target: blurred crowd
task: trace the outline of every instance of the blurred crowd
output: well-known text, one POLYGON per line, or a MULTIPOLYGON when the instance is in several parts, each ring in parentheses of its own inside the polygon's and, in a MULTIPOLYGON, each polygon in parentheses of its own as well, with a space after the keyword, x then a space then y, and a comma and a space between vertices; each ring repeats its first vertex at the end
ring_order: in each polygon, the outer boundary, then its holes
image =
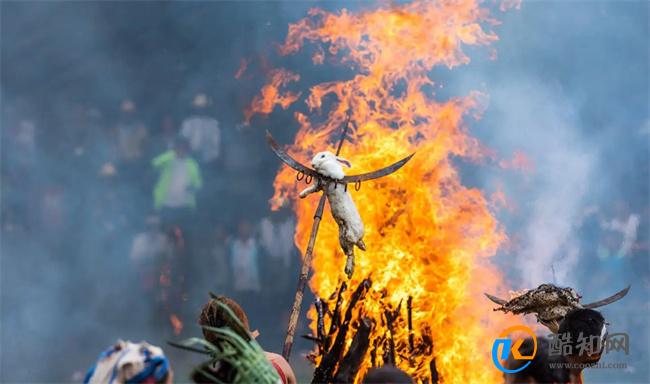
MULTIPOLYGON (((245 125, 224 126, 218 118, 215 107, 207 94, 197 93, 182 106, 152 114, 144 112, 136 100, 125 99, 104 110, 82 103, 64 103, 48 116, 40 116, 26 103, 16 101, 3 104, 2 199, 2 233, 5 238, 41 241, 51 257, 72 264, 83 257, 91 257, 99 270, 128 271, 117 281, 114 273, 105 277, 108 283, 130 286, 130 293, 151 311, 151 320, 158 326, 180 333, 184 321, 194 322, 198 305, 207 290, 228 294, 246 306, 253 301, 277 295, 290 300, 299 258, 293 243, 294 217, 288 205, 272 213, 266 203, 271 189, 260 189, 260 185, 269 185, 278 164, 264 161, 268 154, 263 139, 245 125)), ((277 324, 289 309, 288 302, 285 308, 277 308, 266 322, 277 324)), ((275 327, 275 339, 280 337, 282 327, 275 327)))

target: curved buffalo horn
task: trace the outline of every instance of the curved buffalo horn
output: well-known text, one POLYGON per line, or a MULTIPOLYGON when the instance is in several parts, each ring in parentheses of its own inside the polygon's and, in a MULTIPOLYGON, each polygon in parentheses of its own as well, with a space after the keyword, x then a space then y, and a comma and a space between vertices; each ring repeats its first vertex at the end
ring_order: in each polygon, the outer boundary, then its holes
MULTIPOLYGON (((415 153, 412 154, 386 167, 379 170, 357 175, 346 176, 338 182, 343 184, 352 183, 357 183, 382 177, 392 173, 396 171, 402 167, 413 157, 415 153)), ((293 158, 285 151, 279 145, 272 136, 268 129, 266 132, 266 139, 274 153, 286 164, 292 168, 307 175, 314 177, 320 176, 316 171, 302 164, 293 158)))
POLYGON ((267 129, 266 134, 266 139, 274 153, 286 164, 292 168, 309 176, 316 177, 320 175, 314 170, 302 164, 293 158, 285 151, 279 145, 272 136, 270 132, 267 129))
POLYGON ((386 167, 379 170, 362 174, 357 175, 345 176, 342 180, 342 182, 349 183, 355 183, 380 178, 387 175, 393 173, 405 165, 415 154, 414 152, 408 156, 386 167))
POLYGON ((601 300, 591 303, 583 305, 583 307, 591 309, 601 307, 610 304, 619 300, 625 296, 628 292, 632 285, 628 285, 626 288, 618 292, 613 295, 601 300))
POLYGON ((504 305, 508 302, 505 300, 489 294, 488 293, 484 293, 485 296, 493 302, 500 305, 504 305))

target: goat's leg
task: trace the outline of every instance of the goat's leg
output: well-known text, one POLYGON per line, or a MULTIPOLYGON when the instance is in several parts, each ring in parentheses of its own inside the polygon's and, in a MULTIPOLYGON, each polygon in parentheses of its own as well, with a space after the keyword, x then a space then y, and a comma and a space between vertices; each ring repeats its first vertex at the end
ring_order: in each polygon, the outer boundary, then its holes
POLYGON ((316 192, 319 190, 319 186, 318 183, 314 183, 314 184, 301 191, 299 195, 300 198, 304 198, 308 195, 316 192))
POLYGON ((355 265, 354 260, 354 244, 346 240, 344 236, 340 236, 340 244, 343 250, 347 257, 345 267, 345 273, 349 280, 352 277, 354 270, 355 265))

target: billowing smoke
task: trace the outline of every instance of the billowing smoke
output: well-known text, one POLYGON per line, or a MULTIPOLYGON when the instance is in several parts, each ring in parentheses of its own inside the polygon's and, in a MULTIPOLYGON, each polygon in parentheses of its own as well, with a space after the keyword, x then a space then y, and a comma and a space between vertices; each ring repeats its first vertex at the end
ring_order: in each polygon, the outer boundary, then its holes
POLYGON ((502 250, 499 261, 514 289, 528 289, 547 282, 576 288, 587 302, 601 299, 631 284, 632 288, 626 299, 601 309, 613 332, 628 332, 634 353, 629 354, 607 354, 602 361, 609 363, 624 362, 628 368, 588 370, 584 379, 591 382, 644 382, 650 377, 646 368, 648 329, 644 322, 650 308, 648 246, 649 191, 647 118, 648 70, 648 5, 628 2, 629 8, 615 8, 612 3, 567 3, 555 8, 545 2, 523 3, 520 12, 505 16, 494 63, 469 66, 465 75, 450 80, 449 93, 479 86, 490 98, 484 117, 474 128, 481 139, 494 150, 498 159, 510 159, 520 151, 526 160, 520 172, 510 169, 469 175, 468 179, 485 188, 504 191, 507 208, 500 211, 500 216, 507 229, 510 244, 502 250))
MULTIPOLYGON (((372 7, 371 3, 274 1, 266 2, 0 2, 0 58, 2 103, 2 235, 0 267, 0 382, 59 382, 77 379, 101 351, 118 338, 149 341, 162 346, 174 335, 161 329, 150 304, 138 295, 140 284, 127 258, 132 240, 151 211, 152 175, 116 186, 103 167, 111 159, 110 128, 117 122, 121 100, 134 99, 141 121, 149 127, 152 139, 162 139, 161 121, 168 115, 179 125, 197 92, 208 93, 223 129, 224 163, 207 216, 223 221, 227 232, 234 233, 240 216, 256 220, 269 214, 268 203, 278 162, 264 146, 263 128, 272 128, 276 138, 287 143, 297 129, 289 113, 278 109, 266 119, 253 118, 248 131, 241 127, 245 108, 259 89, 269 68, 293 68, 311 61, 311 57, 273 55, 274 44, 285 39, 288 24, 302 18, 312 6, 331 9, 372 7), (243 58, 248 64, 246 71, 234 79, 243 58), (239 189, 234 193, 220 194, 223 188, 239 189)), ((521 152, 531 165, 521 172, 494 167, 493 172, 464 167, 463 181, 488 190, 503 190, 508 204, 498 212, 510 241, 497 258, 513 289, 530 288, 544 281, 573 286, 590 302, 633 284, 628 297, 602 310, 613 331, 631 334, 631 354, 607 354, 603 361, 628 363, 628 369, 592 369, 586 373, 586 382, 649 383, 647 319, 650 315, 649 215, 648 10, 648 2, 524 2, 519 10, 504 14, 495 30, 499 37, 494 60, 468 48, 472 62, 451 72, 437 67, 431 77, 441 88, 435 92, 463 95, 475 88, 490 96, 482 119, 472 123, 471 131, 495 152, 496 164, 521 152)), ((260 300, 250 309, 252 321, 262 332, 261 343, 272 350, 280 347, 291 298, 290 287, 272 300, 260 300)), ((216 289, 209 275, 194 284, 188 311, 187 335, 197 334, 191 322, 208 289, 216 289)), ((312 68, 301 71, 301 87, 343 75, 312 68)), ((185 354, 170 352, 182 378, 191 363, 185 354)), ((299 377, 307 381, 311 375, 299 353, 294 354, 299 377)), ((199 259, 207 275, 218 273, 213 259, 199 259)), ((311 344, 301 343, 297 349, 307 350, 311 344)), ((286 278, 293 288, 295 274, 286 278)), ((147 153, 146 164, 156 152, 147 153)))
POLYGON ((516 233, 519 237, 515 246, 515 268, 522 287, 534 287, 545 282, 554 282, 565 285, 574 285, 578 282, 572 271, 577 265, 581 251, 580 238, 576 234, 582 223, 583 213, 589 202, 590 181, 595 175, 597 165, 598 149, 585 143, 578 129, 580 123, 577 108, 564 94, 561 86, 548 84, 529 78, 515 77, 512 81, 490 93, 490 106, 499 117, 500 125, 497 129, 512 142, 518 143, 520 148, 533 163, 535 167, 524 176, 535 187, 526 189, 526 195, 517 198, 527 216, 524 227, 516 233))

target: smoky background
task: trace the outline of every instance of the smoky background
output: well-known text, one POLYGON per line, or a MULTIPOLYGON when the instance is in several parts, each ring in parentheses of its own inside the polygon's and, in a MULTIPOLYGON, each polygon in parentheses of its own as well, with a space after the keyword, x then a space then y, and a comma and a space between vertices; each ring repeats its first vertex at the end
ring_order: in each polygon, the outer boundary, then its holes
MULTIPOLYGON (((280 165, 265 145, 263 131, 270 128, 278 140, 289 143, 298 127, 290 112, 277 110, 268 117, 254 117, 249 127, 242 126, 243 111, 262 85, 270 68, 298 69, 302 79, 291 88, 305 92, 310 85, 351 75, 348 69, 332 65, 312 66, 310 55, 278 56, 275 45, 285 38, 288 24, 303 18, 310 8, 363 10, 377 6, 373 3, 269 1, 235 2, 24 2, 0 2, 0 76, 2 137, 0 306, 0 380, 4 382, 48 382, 77 381, 101 351, 119 338, 148 341, 166 349, 181 381, 195 359, 165 345, 166 340, 177 339, 166 320, 155 323, 156 306, 139 296, 140 283, 128 256, 134 237, 152 211, 151 193, 156 178, 148 163, 161 149, 155 143, 163 137, 162 120, 169 117, 177 130, 190 111, 196 93, 206 93, 211 101, 208 113, 219 120, 222 137, 221 162, 212 172, 219 183, 213 194, 199 201, 197 225, 208 233, 217 224, 232 236, 243 218, 252 223, 271 214, 267 201, 273 195, 273 178, 280 165), (137 117, 148 129, 149 148, 141 155, 142 178, 121 178, 111 134, 120 117, 120 104, 127 99, 135 102, 137 117), (117 165, 117 176, 107 177, 100 171, 107 162, 117 165)), ((492 192, 503 191, 507 202, 496 211, 510 240, 495 259, 513 289, 528 288, 547 282, 573 286, 590 302, 633 284, 628 297, 602 310, 613 332, 630 333, 632 354, 605 354, 604 361, 629 363, 626 370, 587 370, 586 382, 648 382, 649 337, 647 320, 650 310, 649 218, 648 17, 648 3, 642 1, 524 2, 519 10, 498 14, 496 59, 480 48, 465 48, 473 61, 463 67, 433 69, 431 79, 445 86, 434 91, 441 100, 477 89, 487 95, 482 119, 468 122, 471 132, 495 152, 495 161, 480 165, 458 162, 465 183, 492 192), (514 162, 519 151, 528 160, 514 162)), ((294 249, 291 273, 278 277, 263 269, 263 283, 288 280, 285 289, 262 293, 246 307, 253 327, 261 329, 261 345, 279 352, 297 275, 298 251, 294 249)), ((209 290, 218 290, 209 273, 192 281, 184 316, 184 336, 199 335, 195 320, 209 290)), ((311 344, 299 340, 291 360, 300 378, 309 379, 309 366, 301 356, 311 344)), ((212 259, 198 257, 192 262, 206 269, 218 268, 212 259)), ((306 110, 301 101, 291 109, 306 110)))

